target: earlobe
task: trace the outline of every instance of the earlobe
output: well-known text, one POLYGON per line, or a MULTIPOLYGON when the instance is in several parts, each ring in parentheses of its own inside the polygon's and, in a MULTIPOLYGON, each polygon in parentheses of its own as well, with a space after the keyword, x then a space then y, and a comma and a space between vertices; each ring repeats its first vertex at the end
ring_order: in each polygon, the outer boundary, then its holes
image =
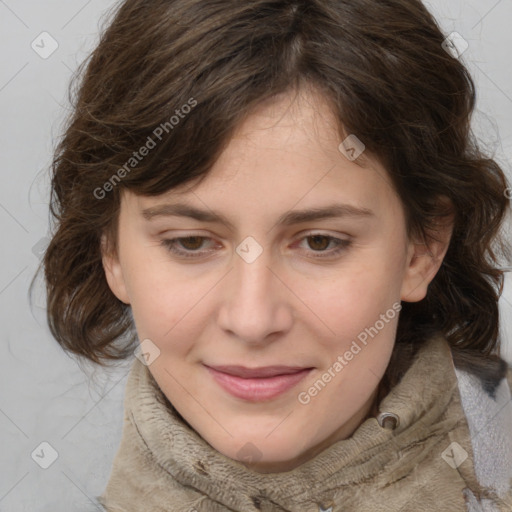
POLYGON ((401 299, 407 302, 418 302, 422 300, 426 297, 429 285, 434 278, 442 264, 444 258, 449 246, 453 229, 453 216, 448 223, 439 224, 435 236, 428 245, 424 242, 410 242, 406 268, 402 284, 401 299))
POLYGON ((105 235, 103 235, 101 241, 102 261, 106 279, 110 289, 119 300, 126 304, 130 304, 129 297, 126 288, 123 272, 118 256, 114 251, 108 250, 105 235))

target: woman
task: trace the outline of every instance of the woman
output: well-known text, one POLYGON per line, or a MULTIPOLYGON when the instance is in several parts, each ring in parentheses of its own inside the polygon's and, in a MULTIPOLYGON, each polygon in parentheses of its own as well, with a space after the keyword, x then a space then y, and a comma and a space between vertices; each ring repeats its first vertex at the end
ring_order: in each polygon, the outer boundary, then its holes
POLYGON ((52 190, 56 230, 44 258, 50 329, 64 349, 100 364, 136 354, 126 388, 124 433, 102 501, 107 511, 285 511, 511 510, 510 368, 499 356, 499 300, 503 279, 499 258, 511 255, 499 233, 509 205, 506 177, 498 164, 479 150, 469 129, 475 98, 473 80, 420 0, 272 1, 127 0, 122 3, 84 69, 73 114, 54 160, 52 190))

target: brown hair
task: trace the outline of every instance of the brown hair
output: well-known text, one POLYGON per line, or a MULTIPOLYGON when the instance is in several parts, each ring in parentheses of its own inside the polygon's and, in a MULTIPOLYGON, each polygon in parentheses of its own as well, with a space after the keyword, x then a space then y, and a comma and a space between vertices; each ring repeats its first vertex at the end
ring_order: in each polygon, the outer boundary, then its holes
MULTIPOLYGON (((428 240, 435 232, 435 222, 449 213, 439 198, 449 198, 455 214, 453 235, 445 258, 423 301, 402 304, 395 346, 417 344, 440 330, 459 354, 480 355, 488 375, 499 354, 499 300, 504 282, 499 257, 509 257, 510 248, 499 232, 510 204, 506 196, 507 180, 498 163, 481 152, 469 125, 475 102, 474 84, 463 63, 443 49, 444 34, 420 0, 223 0, 126 0, 119 6, 91 56, 79 69, 73 112, 52 164, 51 212, 56 228, 43 260, 47 289, 48 322, 51 332, 65 349, 100 364, 130 356, 136 345, 130 308, 113 295, 105 279, 100 247, 100 235, 107 232, 113 251, 116 247, 116 230, 122 189, 155 196, 193 180, 203 180, 236 129, 258 104, 279 94, 312 84, 329 101, 343 134, 356 134, 370 154, 382 161, 405 208, 408 233, 428 240), (132 163, 133 152, 155 138, 159 126, 163 136, 144 159, 132 163), (180 108, 194 105, 182 117, 180 108)), ((389 368, 394 367, 407 351, 395 351, 389 368)))

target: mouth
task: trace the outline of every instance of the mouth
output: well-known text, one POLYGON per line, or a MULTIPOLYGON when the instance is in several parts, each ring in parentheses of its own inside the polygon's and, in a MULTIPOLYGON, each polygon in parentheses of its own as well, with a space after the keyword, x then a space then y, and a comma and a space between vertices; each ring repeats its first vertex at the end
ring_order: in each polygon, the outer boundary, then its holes
POLYGON ((233 396, 244 400, 253 402, 266 401, 273 399, 289 390, 295 386, 311 372, 313 368, 282 366, 271 366, 256 368, 249 368, 241 366, 212 366, 204 365, 218 385, 233 396))

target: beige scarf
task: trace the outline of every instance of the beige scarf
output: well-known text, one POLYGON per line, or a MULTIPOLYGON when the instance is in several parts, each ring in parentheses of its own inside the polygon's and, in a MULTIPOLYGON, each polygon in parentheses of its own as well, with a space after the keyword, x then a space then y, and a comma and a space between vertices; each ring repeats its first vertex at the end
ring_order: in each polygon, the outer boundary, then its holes
MULTIPOLYGON (((280 511, 303 512, 416 512, 484 510, 467 506, 465 496, 470 490, 479 495, 468 423, 463 410, 449 345, 443 337, 436 335, 422 346, 403 378, 378 405, 379 411, 397 414, 400 424, 394 429, 382 428, 375 417, 367 418, 348 439, 338 441, 309 461, 289 472, 268 474, 258 473, 216 451, 184 422, 160 390, 147 367, 135 358, 127 381, 123 433, 107 486, 100 500, 109 512, 275 512, 280 511), (460 464, 464 451, 468 457, 460 464)), ((497 498, 494 510, 512 510, 512 506, 497 498)))

